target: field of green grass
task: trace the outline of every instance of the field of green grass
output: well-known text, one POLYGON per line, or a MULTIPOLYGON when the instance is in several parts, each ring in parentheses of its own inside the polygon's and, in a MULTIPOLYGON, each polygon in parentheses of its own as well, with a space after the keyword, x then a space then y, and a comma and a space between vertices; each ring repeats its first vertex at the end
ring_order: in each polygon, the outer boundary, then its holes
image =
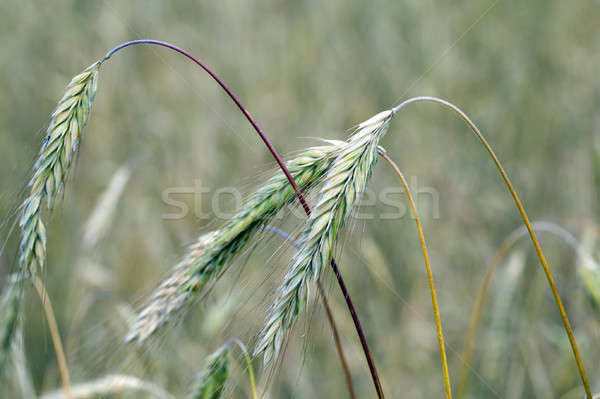
MULTIPOLYGON (((440 1, 399 0, 349 1, 238 1, 198 2, 57 0, 53 2, 0 1, 0 287, 18 267, 20 231, 16 221, 51 114, 70 79, 120 43, 141 38, 164 40, 186 49, 213 69, 233 90, 283 156, 290 158, 323 139, 345 140, 357 124, 413 96, 437 96, 458 105, 476 123, 500 158, 533 222, 543 222, 538 235, 574 331, 593 393, 600 390, 600 182, 600 1, 514 0, 440 1)), ((101 66, 95 102, 65 189, 53 211, 44 213, 48 237, 46 265, 41 274, 55 313, 74 392, 78 385, 115 374, 137 377, 181 399, 190 393, 207 357, 232 337, 253 348, 295 250, 271 232, 261 231, 227 271, 192 307, 142 345, 123 342, 131 323, 151 293, 199 235, 221 227, 244 199, 276 171, 277 165, 248 122, 218 85, 196 65, 163 47, 139 46, 124 49, 101 66)), ((464 121, 437 103, 407 105, 394 119, 381 144, 402 170, 416 198, 436 283, 454 398, 459 398, 465 339, 477 293, 498 250, 524 224, 496 167, 464 121)), ((445 395, 440 354, 419 236, 402 186, 386 162, 377 163, 366 194, 341 234, 334 252, 363 326, 387 398, 439 398, 445 395)), ((469 368, 468 398, 582 398, 586 394, 560 316, 531 240, 523 234, 499 261, 485 301, 469 368)), ((324 308, 314 290, 275 365, 263 370, 260 358, 252 360, 260 398, 345 398, 348 391, 324 308)), ((62 389, 59 365, 41 300, 32 285, 26 285, 19 329, 0 377, 0 398, 34 398, 62 389)), ((358 398, 376 397, 357 334, 332 271, 327 268, 323 280, 358 398)), ((250 387, 242 354, 235 349, 224 397, 250 398, 250 387)), ((277 217, 276 225, 297 237, 306 218, 299 205, 277 217)), ((121 391, 100 398, 156 398, 143 391, 121 391)))

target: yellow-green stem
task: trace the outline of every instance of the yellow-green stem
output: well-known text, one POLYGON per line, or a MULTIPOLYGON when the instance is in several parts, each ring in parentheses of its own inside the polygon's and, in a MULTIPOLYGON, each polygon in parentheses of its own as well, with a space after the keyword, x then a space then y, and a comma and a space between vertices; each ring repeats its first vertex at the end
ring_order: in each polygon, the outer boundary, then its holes
POLYGON ((426 268, 436 326, 442 366, 446 397, 447 399, 451 399, 452 397, 449 373, 441 320, 432 272, 430 264, 429 257, 425 240, 417 210, 416 204, 413 198, 409 187, 404 176, 395 163, 384 151, 380 151, 380 156, 384 158, 390 165, 399 177, 405 190, 413 212, 419 236, 426 268))
POLYGON ((590 387, 572 329, 553 277, 543 252, 523 206, 507 174, 493 150, 477 127, 464 112, 454 105, 444 100, 434 97, 416 97, 405 101, 392 109, 395 115, 403 107, 411 103, 426 101, 438 103, 450 109, 460 116, 470 127, 481 142, 489 154, 506 184, 522 218, 523 221, 526 226, 547 279, 562 319, 563 324, 568 336, 577 365, 586 394, 588 399, 592 399, 592 395, 590 387))
POLYGON ((248 372, 250 383, 252 399, 257 399, 256 387, 254 374, 253 369, 249 355, 246 352, 244 355, 248 370, 248 372))
POLYGON ((43 283, 38 276, 34 276, 32 282, 41 300, 46 317, 54 347, 64 392, 66 399, 71 399, 72 397, 71 393, 69 372, 65 355, 59 331, 52 306, 48 295, 43 283))
POLYGON ((258 399, 254 374, 252 364, 252 362, 246 347, 240 340, 236 339, 232 339, 228 341, 228 345, 231 343, 235 343, 239 347, 242 352, 244 356, 247 367, 251 390, 251 395, 252 399, 258 399))

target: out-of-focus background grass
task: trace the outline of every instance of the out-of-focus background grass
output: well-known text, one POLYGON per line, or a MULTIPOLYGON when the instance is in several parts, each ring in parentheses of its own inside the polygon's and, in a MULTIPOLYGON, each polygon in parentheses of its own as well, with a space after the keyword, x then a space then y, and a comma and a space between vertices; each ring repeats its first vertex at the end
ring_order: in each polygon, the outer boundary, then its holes
MULTIPOLYGON (((316 142, 311 137, 344 138, 347 128, 413 95, 437 95, 458 104, 474 119, 497 151, 533 219, 552 221, 570 230, 596 258, 600 184, 600 1, 424 1, 414 0, 263 2, 66 1, 38 2, 0 0, 0 219, 5 221, 3 239, 10 228, 12 212, 20 200, 49 115, 70 78, 121 42, 141 38, 164 39, 189 50, 210 65, 235 91, 282 153, 292 153, 316 142)), ((244 256, 184 322, 142 349, 125 345, 122 340, 131 313, 198 234, 221 223, 190 211, 184 219, 166 220, 163 215, 174 210, 162 200, 164 190, 174 187, 194 188, 198 181, 212 193, 177 195, 177 199, 210 215, 214 191, 226 185, 249 193, 275 164, 241 114, 208 76, 186 60, 162 48, 138 47, 123 51, 103 66, 93 112, 65 198, 50 218, 46 281, 65 343, 74 384, 112 373, 127 373, 155 382, 179 397, 187 391, 205 356, 234 335, 251 345, 291 254, 277 239, 263 239, 251 256, 244 256), (82 249, 83 225, 117 168, 135 158, 137 164, 107 233, 92 251, 82 249)), ((454 387, 461 367, 460 354, 475 295, 491 258, 509 232, 521 225, 519 217, 494 167, 467 127, 450 112, 430 103, 410 106, 397 117, 383 144, 409 178, 418 194, 438 289, 454 387), (431 188, 439 197, 439 218, 427 193, 431 188)), ((421 254, 413 219, 385 220, 379 216, 390 208, 378 202, 374 220, 356 222, 338 255, 389 397, 432 398, 443 396, 438 350, 421 254)), ((479 398, 581 397, 583 393, 566 336, 530 243, 523 239, 495 277, 486 306, 473 362, 470 395, 479 398)), ((296 327, 278 371, 258 374, 267 398, 346 397, 347 392, 323 311, 317 302, 296 327)), ((572 321, 593 388, 600 390, 598 366, 600 330, 598 309, 583 288, 574 254, 562 241, 543 233, 541 239, 572 321)), ((38 298, 30 291, 24 320, 26 364, 34 388, 39 394, 60 387, 54 352, 38 298)), ((336 284, 329 283, 329 293, 360 398, 375 396, 360 348, 336 284)), ((377 193, 399 184, 387 167, 380 162, 370 186, 377 193)), ((11 236, 0 260, 2 280, 15 265, 17 233, 11 236)), ((248 397, 248 385, 240 365, 227 392, 233 397, 248 397)), ((10 373, 0 388, 2 397, 20 397, 21 390, 10 373)), ((406 206, 404 197, 398 194, 392 198, 406 206)))

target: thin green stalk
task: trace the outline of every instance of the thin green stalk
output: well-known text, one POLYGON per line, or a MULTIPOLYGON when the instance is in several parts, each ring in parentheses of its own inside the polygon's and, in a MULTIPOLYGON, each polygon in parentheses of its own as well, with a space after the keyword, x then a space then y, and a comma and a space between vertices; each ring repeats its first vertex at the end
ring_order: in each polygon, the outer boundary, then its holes
POLYGON ((233 342, 237 344, 244 356, 248 371, 249 381, 250 381, 251 393, 252 399, 256 399, 258 398, 256 390, 256 386, 254 374, 251 359, 246 347, 239 339, 233 339, 228 342, 233 342))
POLYGON ((252 399, 257 399, 256 386, 254 374, 253 369, 251 364, 251 360, 248 354, 246 352, 244 355, 245 359, 248 369, 249 378, 250 382, 252 399))
POLYGON ((538 240, 523 206, 508 176, 496 155, 478 128, 464 112, 454 105, 444 100, 434 97, 428 97, 424 96, 409 99, 393 108, 393 113, 397 114, 402 108, 411 103, 422 102, 432 102, 440 104, 450 109, 460 116, 469 126, 478 138, 492 159, 508 188, 517 208, 528 231, 549 284, 563 322, 564 327, 569 339, 585 391, 588 399, 592 399, 591 389, 586 375, 584 367, 574 335, 563 304, 557 289, 553 276, 538 240))
POLYGON ((427 273, 428 280, 433 309, 434 313, 441 359, 446 398, 451 399, 452 397, 449 373, 445 348, 442 326, 439 309, 435 287, 427 248, 416 205, 406 180, 404 176, 394 161, 388 156, 384 150, 380 148, 379 155, 387 161, 400 179, 405 190, 414 215, 422 250, 427 273))

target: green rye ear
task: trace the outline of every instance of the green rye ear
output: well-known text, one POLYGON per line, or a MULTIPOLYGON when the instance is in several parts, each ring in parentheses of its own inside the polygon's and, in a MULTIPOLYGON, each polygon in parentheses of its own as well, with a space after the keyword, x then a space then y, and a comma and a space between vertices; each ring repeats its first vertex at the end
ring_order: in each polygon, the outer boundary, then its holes
POLYGON ((358 125, 355 132, 340 150, 327 173, 316 204, 303 232, 298 249, 293 257, 294 261, 287 273, 274 303, 268 313, 265 326, 259 336, 259 340, 255 347, 254 356, 264 354, 265 367, 280 352, 284 339, 308 299, 309 283, 319 279, 323 270, 331 260, 337 237, 346 219, 350 214, 354 205, 364 190, 377 160, 377 149, 380 138, 386 133, 393 114, 389 111, 385 111, 358 125))
POLYGON ((55 199, 62 193, 66 179, 78 150, 83 131, 88 121, 93 101, 96 95, 98 71, 101 64, 96 62, 72 79, 66 88, 63 96, 53 113, 37 160, 34 166, 33 175, 29 183, 30 193, 21 206, 21 214, 19 222, 22 231, 19 251, 20 255, 19 262, 21 271, 32 276, 37 275, 44 267, 46 255, 46 232, 44 223, 41 216, 42 205, 45 200, 48 208, 52 208, 55 199))

